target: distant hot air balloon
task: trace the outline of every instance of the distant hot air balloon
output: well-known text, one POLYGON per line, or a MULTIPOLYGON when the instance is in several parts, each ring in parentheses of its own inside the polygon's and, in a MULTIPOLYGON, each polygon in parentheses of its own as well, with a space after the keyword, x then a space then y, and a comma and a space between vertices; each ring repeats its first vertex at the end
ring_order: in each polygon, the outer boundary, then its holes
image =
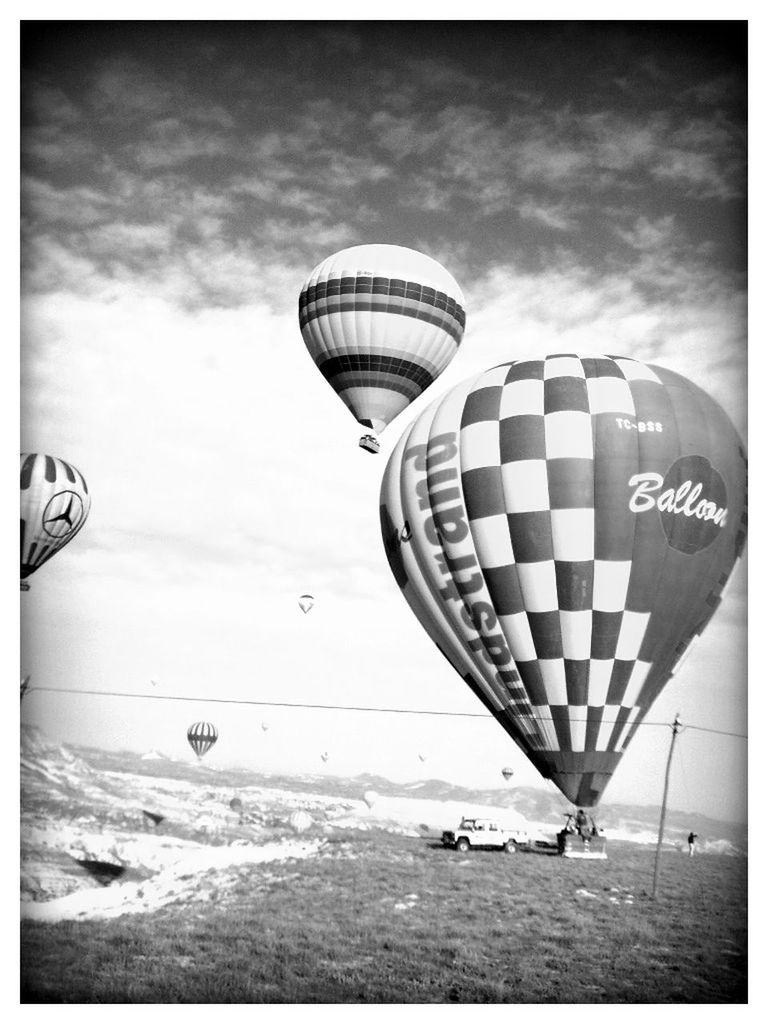
POLYGON ((324 763, 328 761, 329 756, 328 752, 323 752, 321 755, 321 759, 324 763))
POLYGON ((390 566, 409 604, 443 654, 538 769, 580 808, 596 805, 638 726, 717 606, 746 538, 746 453, 725 412, 695 384, 668 370, 620 357, 555 355, 498 366, 458 385, 426 409, 404 433, 385 468, 381 493, 382 532, 390 566), (405 522, 410 525, 410 540, 401 540, 405 522))
POLYGON ((375 804, 379 798, 377 793, 373 790, 368 789, 363 794, 363 799, 369 809, 372 809, 375 804))
MULTIPOLYGON (((47 455, 22 453, 20 477, 21 499, 20 519, 21 535, 20 551, 21 557, 20 574, 23 581, 69 542, 81 529, 89 513, 91 500, 85 480, 79 470, 63 460, 47 455)), ((22 582, 22 589, 29 590, 29 584, 22 582)))
POLYGON ((314 597, 309 594, 304 594, 299 597, 298 603, 303 613, 307 613, 313 607, 314 601, 314 597))
POLYGON ((229 803, 230 809, 239 814, 242 814, 243 808, 242 800, 238 797, 233 797, 229 803))
POLYGON ((218 738, 217 730, 213 724, 206 722, 196 722, 189 726, 187 733, 187 738, 189 743, 199 760, 209 751, 216 742, 218 738))
MULTIPOLYGON (((320 371, 361 425, 379 432, 436 379, 455 355, 465 328, 464 298, 455 280, 438 262, 423 254, 398 245, 368 244, 345 249, 325 259, 312 271, 299 296, 299 322, 304 341, 320 371)), ((373 454, 379 450, 379 441, 369 433, 360 439, 360 446, 373 454)))
POLYGON ((268 722, 264 721, 262 721, 261 726, 262 731, 266 732, 267 731, 268 731, 270 727, 268 722))
POLYGON ((502 768, 502 774, 505 780, 509 782, 509 779, 513 777, 514 773, 513 769, 508 767, 502 768))
POLYGON ((313 818, 306 812, 302 810, 297 810, 290 815, 289 824, 293 831, 300 834, 308 830, 313 825, 313 818))

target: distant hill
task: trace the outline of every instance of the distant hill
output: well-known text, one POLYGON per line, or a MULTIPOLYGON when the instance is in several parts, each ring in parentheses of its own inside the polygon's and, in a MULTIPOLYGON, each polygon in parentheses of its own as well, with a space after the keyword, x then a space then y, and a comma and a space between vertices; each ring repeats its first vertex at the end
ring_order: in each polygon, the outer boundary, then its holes
MULTIPOLYGON (((89 788, 102 785, 111 790, 113 783, 99 774, 105 772, 197 784, 203 782, 231 788, 233 792, 250 787, 264 787, 289 793, 301 792, 341 800, 360 801, 365 790, 375 790, 381 797, 401 798, 511 809, 527 821, 550 825, 555 832, 572 808, 560 793, 533 787, 508 785, 491 789, 471 789, 438 779, 399 783, 372 774, 361 774, 352 778, 307 774, 292 775, 208 766, 205 762, 172 760, 154 750, 146 754, 56 744, 35 727, 22 726, 22 757, 26 759, 28 771, 36 775, 49 773, 48 785, 56 778, 71 799, 80 787, 74 783, 78 777, 89 788)), ((678 841, 690 831, 698 833, 701 843, 721 842, 744 852, 747 847, 747 825, 708 818, 700 814, 668 810, 664 837, 678 841)), ((658 833, 659 806, 601 803, 596 816, 606 832, 637 836, 638 841, 649 842, 658 833)))

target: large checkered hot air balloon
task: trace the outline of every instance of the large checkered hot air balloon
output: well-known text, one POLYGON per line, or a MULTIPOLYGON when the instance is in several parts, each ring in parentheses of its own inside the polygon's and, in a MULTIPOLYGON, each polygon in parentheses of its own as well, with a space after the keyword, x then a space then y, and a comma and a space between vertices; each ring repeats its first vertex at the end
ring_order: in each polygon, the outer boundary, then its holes
POLYGON ((715 610, 746 538, 746 453, 725 412, 695 384, 668 370, 620 357, 555 355, 539 360, 510 362, 462 383, 429 406, 403 434, 386 467, 381 490, 382 531, 391 569, 413 611, 445 656, 538 769, 576 805, 595 806, 639 724, 715 610))
POLYGON ((89 513, 91 500, 85 480, 79 470, 64 460, 46 454, 22 453, 20 457, 20 572, 22 589, 29 590, 26 578, 66 545, 81 529, 89 513))
POLYGON ((217 741, 218 737, 218 733, 216 728, 212 723, 206 722, 196 722, 189 726, 187 733, 187 739, 193 751, 199 760, 208 752, 217 741))
MULTIPOLYGON (((462 339, 465 323, 464 298, 454 278, 435 260, 414 250, 396 245, 370 244, 347 248, 327 258, 312 271, 299 296, 299 322, 303 338, 319 370, 359 422, 370 430, 379 432, 434 381, 453 358, 462 339)), ((372 433, 360 438, 360 446, 375 454, 380 444, 372 433)))

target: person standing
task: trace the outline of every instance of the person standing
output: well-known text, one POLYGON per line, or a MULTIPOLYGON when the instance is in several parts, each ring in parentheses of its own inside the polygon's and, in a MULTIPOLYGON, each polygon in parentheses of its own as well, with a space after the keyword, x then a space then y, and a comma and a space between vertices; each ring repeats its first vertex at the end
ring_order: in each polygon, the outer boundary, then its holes
POLYGON ((691 858, 694 854, 695 847, 695 843, 697 838, 697 834, 691 831, 688 836, 688 843, 689 855, 691 858))

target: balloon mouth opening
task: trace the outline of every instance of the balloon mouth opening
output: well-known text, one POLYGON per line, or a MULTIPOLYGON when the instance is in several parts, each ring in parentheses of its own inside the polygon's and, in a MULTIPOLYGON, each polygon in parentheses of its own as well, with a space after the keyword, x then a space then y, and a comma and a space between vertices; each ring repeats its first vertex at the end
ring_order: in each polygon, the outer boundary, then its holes
POLYGON ((359 442, 359 447, 370 453, 375 454, 380 451, 380 443, 376 437, 370 434, 365 434, 360 437, 359 442))

